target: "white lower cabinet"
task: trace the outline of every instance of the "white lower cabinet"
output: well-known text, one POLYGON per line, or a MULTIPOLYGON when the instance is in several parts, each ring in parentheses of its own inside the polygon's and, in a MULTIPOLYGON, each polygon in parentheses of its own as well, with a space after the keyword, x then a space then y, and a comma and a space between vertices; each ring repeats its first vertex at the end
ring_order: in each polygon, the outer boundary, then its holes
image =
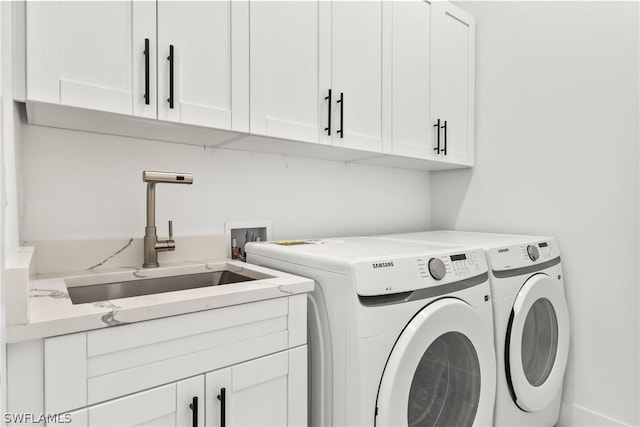
POLYGON ((52 426, 71 425, 96 427, 119 426, 123 427, 136 426, 183 426, 200 425, 204 417, 204 409, 201 404, 204 400, 204 379, 202 375, 197 377, 162 386, 80 410, 69 413, 68 418, 63 417, 56 423, 47 425, 52 426), (64 424, 69 420, 71 424, 64 424))
POLYGON ((7 345, 8 413, 45 414, 46 425, 97 426, 301 426, 307 424, 307 383, 306 294, 290 296, 95 330, 75 333, 7 345))
POLYGON ((206 427, 241 426, 299 426, 306 425, 307 417, 306 383, 307 371, 307 347, 303 346, 295 349, 260 358, 225 369, 209 373, 205 375, 206 415, 206 427))
POLYGON ((236 426, 306 426, 307 414, 306 407, 307 347, 302 347, 278 353, 155 388, 61 415, 56 422, 46 424, 50 426, 129 427, 138 426, 202 426, 213 427, 236 426))

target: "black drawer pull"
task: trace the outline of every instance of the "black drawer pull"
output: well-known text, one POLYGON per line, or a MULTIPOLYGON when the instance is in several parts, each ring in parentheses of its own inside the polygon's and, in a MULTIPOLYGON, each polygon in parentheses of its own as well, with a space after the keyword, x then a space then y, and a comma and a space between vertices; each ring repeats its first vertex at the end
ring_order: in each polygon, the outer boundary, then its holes
POLYGON ((145 48, 144 52, 145 60, 145 92, 144 94, 145 104, 148 105, 150 104, 150 75, 149 77, 150 69, 150 60, 149 43, 149 39, 145 37, 145 48))
POLYGON ((438 119, 436 124, 432 125, 436 128, 437 136, 437 144, 434 150, 438 154, 440 154, 441 149, 440 148, 440 135, 441 121, 442 120, 438 119))
POLYGON ((444 148, 442 151, 443 155, 447 155, 447 122, 445 119, 443 127, 442 128, 444 131, 444 148))
POLYGON ((169 108, 172 109, 174 108, 174 46, 170 44, 169 49, 169 56, 166 58, 169 62, 169 97, 167 100, 169 104, 169 108))
POLYGON ((323 99, 328 100, 328 122, 327 127, 323 130, 327 131, 327 135, 331 135, 331 120, 332 100, 332 90, 328 88, 328 96, 323 99))
POLYGON ((192 411, 192 427, 198 427, 198 398, 199 397, 195 396, 192 398, 192 402, 189 406, 192 411))
POLYGON ((217 398, 220 402, 220 427, 226 427, 226 389, 224 388, 220 388, 220 393, 221 394, 217 395, 217 398))
POLYGON ((340 99, 336 102, 340 104, 340 129, 336 131, 340 136, 340 138, 343 138, 344 122, 344 103, 343 94, 341 91, 340 95, 340 99))

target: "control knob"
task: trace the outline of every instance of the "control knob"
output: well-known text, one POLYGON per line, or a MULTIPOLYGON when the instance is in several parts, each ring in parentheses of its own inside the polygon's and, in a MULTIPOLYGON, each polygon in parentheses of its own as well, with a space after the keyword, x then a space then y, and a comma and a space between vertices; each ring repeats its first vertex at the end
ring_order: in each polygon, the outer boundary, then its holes
POLYGON ((535 261, 539 259, 539 252, 538 248, 534 245, 528 245, 527 249, 527 253, 529 257, 532 261, 535 261))
POLYGON ((435 258, 431 258, 428 263, 429 271, 432 277, 436 280, 441 280, 446 274, 446 267, 444 263, 441 259, 435 258))

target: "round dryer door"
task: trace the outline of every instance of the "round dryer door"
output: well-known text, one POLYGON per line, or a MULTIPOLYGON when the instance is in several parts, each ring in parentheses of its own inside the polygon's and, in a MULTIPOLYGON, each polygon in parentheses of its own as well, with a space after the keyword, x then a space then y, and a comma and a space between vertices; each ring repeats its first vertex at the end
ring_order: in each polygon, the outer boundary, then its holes
POLYGON ((390 355, 381 380, 376 407, 376 426, 453 426, 492 425, 496 380, 495 356, 491 331, 477 311, 463 301, 453 298, 444 298, 434 302, 421 310, 410 322, 399 337, 390 355))
POLYGON ((569 327, 568 312, 562 285, 545 274, 536 274, 527 280, 516 297, 507 333, 506 352, 506 363, 507 375, 517 404, 521 409, 531 412, 543 410, 552 402, 561 389, 567 360, 569 344, 569 327))

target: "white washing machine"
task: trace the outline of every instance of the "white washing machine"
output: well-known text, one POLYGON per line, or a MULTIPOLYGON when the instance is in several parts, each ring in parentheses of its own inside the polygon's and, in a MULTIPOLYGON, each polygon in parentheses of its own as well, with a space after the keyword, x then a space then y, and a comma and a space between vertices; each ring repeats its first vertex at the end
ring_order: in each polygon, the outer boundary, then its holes
POLYGON ((486 262, 482 249, 388 241, 372 238, 346 238, 302 241, 251 243, 247 245, 248 262, 315 279, 316 286, 308 301, 310 360, 310 426, 492 426, 496 371, 492 324, 492 309, 486 262))
POLYGON ((565 296, 559 247, 555 239, 548 237, 524 236, 448 231, 434 231, 382 236, 386 239, 411 242, 463 244, 479 246, 485 249, 489 266, 494 316, 494 329, 498 374, 494 421, 496 426, 554 426, 559 418, 564 375, 568 356, 570 334, 568 312, 565 296))

